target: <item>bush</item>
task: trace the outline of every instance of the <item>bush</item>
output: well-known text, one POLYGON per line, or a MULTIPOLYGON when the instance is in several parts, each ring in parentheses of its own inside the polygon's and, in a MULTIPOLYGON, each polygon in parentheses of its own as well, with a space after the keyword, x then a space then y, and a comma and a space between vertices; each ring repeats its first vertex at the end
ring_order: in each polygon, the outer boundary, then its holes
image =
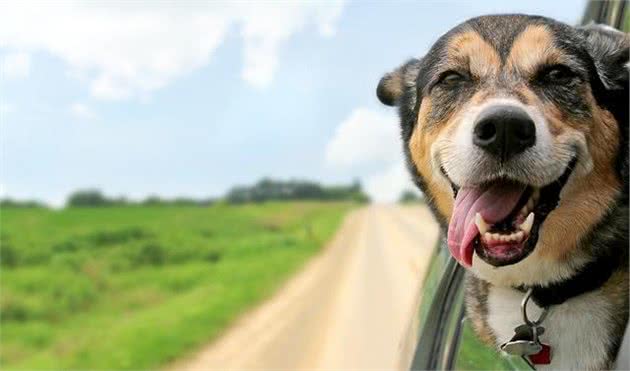
POLYGON ((221 253, 218 251, 210 251, 206 253, 204 257, 204 260, 214 263, 218 262, 221 258, 221 253))
POLYGON ((18 255, 17 251, 11 244, 8 239, 3 236, 0 240, 0 265, 4 267, 15 267, 18 263, 18 255))
POLYGON ((135 240, 141 240, 152 236, 152 234, 140 228, 135 228, 134 227, 113 231, 99 231, 92 234, 87 239, 96 246, 106 246, 110 245, 121 244, 135 240))
POLYGON ((399 203, 404 203, 402 204, 409 203, 422 202, 423 198, 415 192, 410 190, 404 190, 399 199, 399 203))
POLYGON ((99 190, 92 189, 88 190, 82 190, 72 193, 69 197, 67 201, 67 206, 72 207, 84 207, 105 206, 109 205, 109 201, 99 190))
POLYGON ((165 249, 160 245, 156 243, 149 243, 142 246, 138 251, 135 257, 134 262, 138 265, 163 265, 166 259, 165 249))
POLYGON ((0 208, 44 208, 47 206, 39 201, 31 200, 22 200, 24 201, 10 199, 9 197, 4 199, 0 200, 0 208))

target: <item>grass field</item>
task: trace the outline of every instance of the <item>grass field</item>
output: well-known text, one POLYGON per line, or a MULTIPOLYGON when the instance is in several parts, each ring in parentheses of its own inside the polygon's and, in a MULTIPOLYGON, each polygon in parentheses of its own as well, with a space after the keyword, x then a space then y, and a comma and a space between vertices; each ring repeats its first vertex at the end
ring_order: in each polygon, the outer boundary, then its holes
POLYGON ((55 211, 42 209, 2 209, 0 215, 0 255, 2 260, 0 300, 1 318, 0 367, 4 369, 70 368, 75 369, 142 369, 159 367, 217 336, 232 320, 255 303, 268 296, 293 272, 324 245, 338 227, 343 215, 354 206, 348 203, 268 203, 242 206, 217 205, 203 208, 149 207, 91 208, 55 211))

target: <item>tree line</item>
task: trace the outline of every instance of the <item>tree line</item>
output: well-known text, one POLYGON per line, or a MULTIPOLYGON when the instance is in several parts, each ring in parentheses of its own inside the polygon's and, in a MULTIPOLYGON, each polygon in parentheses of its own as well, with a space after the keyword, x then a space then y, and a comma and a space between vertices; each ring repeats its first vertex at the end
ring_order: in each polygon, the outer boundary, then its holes
MULTIPOLYGON (((297 180, 291 180, 285 181, 265 178, 252 185, 248 186, 237 186, 230 189, 223 197, 211 198, 197 198, 185 197, 170 199, 162 198, 158 196, 150 196, 143 200, 139 201, 130 200, 124 197, 110 197, 97 189, 85 189, 74 192, 69 195, 65 204, 66 207, 101 207, 124 206, 208 206, 218 202, 222 202, 231 204, 252 203, 271 201, 306 200, 323 201, 340 201, 369 202, 369 198, 362 189, 360 182, 356 181, 349 185, 338 185, 328 186, 313 181, 297 180)), ((35 201, 18 201, 10 199, 2 199, 0 203, 0 207, 18 207, 27 208, 46 207, 43 203, 35 201)))
POLYGON ((308 200, 331 201, 338 201, 343 200, 361 202, 368 202, 369 198, 363 191, 360 183, 357 181, 350 185, 325 186, 315 182, 297 180, 281 181, 269 179, 263 179, 251 186, 238 186, 231 189, 225 197, 226 201, 233 204, 252 202, 261 202, 273 200, 308 200))

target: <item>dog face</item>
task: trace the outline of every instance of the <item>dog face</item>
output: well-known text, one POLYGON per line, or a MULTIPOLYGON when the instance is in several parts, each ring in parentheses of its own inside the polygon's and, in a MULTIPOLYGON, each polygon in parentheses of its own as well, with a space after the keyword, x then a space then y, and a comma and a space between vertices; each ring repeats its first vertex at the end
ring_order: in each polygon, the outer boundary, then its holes
POLYGON ((448 230, 448 244, 453 257, 487 280, 511 285, 548 283, 568 277, 588 261, 592 252, 581 245, 593 229, 621 198, 627 201, 628 39, 623 33, 595 26, 577 29, 546 18, 521 15, 476 17, 456 27, 440 38, 424 58, 411 60, 382 79, 377 90, 378 97, 385 104, 399 106, 408 165, 437 217, 448 230))

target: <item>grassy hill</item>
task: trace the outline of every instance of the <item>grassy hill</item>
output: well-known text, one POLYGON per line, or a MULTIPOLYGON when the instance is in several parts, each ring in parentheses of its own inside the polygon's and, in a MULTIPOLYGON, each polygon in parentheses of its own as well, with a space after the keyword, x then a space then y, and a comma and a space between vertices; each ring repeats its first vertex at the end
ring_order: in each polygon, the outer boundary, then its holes
POLYGON ((343 215, 355 205, 349 203, 292 202, 234 206, 219 204, 208 207, 129 207, 81 208, 61 210, 2 208, 0 216, 0 250, 2 287, 0 291, 1 329, 0 365, 2 369, 78 368, 83 369, 138 369, 155 368, 208 341, 217 335, 238 315, 272 293, 287 277, 324 245, 338 227, 343 215))

